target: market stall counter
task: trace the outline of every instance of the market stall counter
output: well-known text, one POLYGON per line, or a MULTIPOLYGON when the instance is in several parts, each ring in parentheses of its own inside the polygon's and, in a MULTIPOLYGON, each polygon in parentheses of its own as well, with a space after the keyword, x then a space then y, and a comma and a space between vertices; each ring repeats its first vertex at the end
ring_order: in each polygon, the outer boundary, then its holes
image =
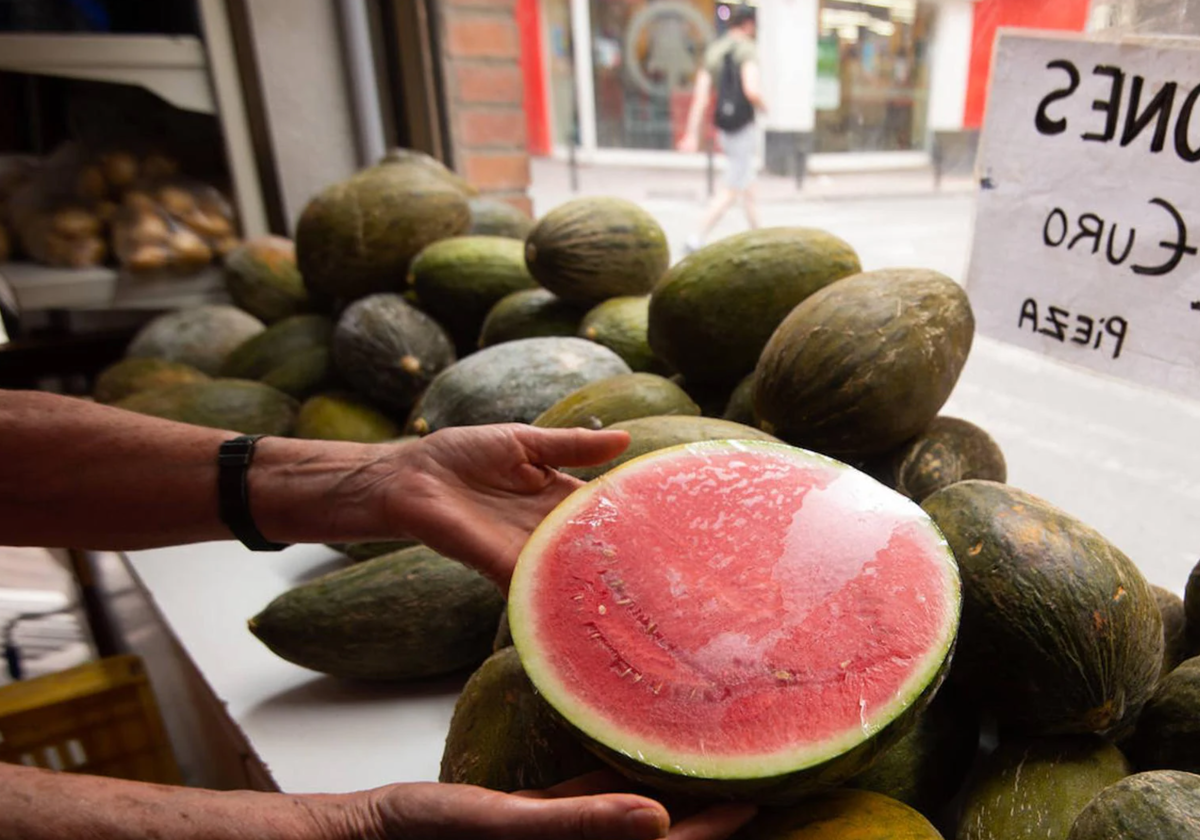
MULTIPOLYGON (((128 563, 186 654, 280 790, 291 792, 334 792, 358 790, 394 782, 435 780, 454 704, 467 675, 407 684, 372 684, 343 681, 318 674, 280 659, 250 633, 246 622, 276 596, 305 580, 346 565, 349 561, 323 545, 294 546, 278 553, 254 553, 232 540, 128 553, 128 563)), ((170 688, 156 685, 160 695, 170 688)))

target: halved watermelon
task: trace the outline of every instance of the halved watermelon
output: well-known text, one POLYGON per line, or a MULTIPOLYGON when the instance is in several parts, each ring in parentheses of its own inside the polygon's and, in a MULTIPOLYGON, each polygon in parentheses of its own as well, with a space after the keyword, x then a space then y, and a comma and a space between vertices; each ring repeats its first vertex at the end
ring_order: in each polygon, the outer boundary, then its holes
POLYGON ((671 447, 634 459, 574 492, 534 532, 519 558, 509 595, 509 619, 516 648, 533 683, 555 709, 608 761, 633 779, 667 790, 780 804, 847 779, 903 734, 936 690, 947 667, 959 620, 960 584, 955 560, 938 528, 917 505, 866 475, 831 458, 779 443, 717 440, 671 447))

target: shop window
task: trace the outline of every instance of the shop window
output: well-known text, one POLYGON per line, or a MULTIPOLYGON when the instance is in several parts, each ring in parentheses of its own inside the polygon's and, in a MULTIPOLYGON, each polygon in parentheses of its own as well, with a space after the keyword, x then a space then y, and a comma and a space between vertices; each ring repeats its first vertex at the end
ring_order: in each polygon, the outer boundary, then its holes
POLYGON ((669 150, 682 132, 694 77, 702 61, 705 46, 714 38, 715 4, 712 0, 591 0, 590 6, 597 142, 598 147, 669 150))
POLYGON ((821 0, 819 8, 819 31, 816 99, 815 144, 817 152, 883 152, 925 149, 931 42, 937 9, 935 3, 912 0, 875 0, 871 2, 848 2, 844 0, 821 0))

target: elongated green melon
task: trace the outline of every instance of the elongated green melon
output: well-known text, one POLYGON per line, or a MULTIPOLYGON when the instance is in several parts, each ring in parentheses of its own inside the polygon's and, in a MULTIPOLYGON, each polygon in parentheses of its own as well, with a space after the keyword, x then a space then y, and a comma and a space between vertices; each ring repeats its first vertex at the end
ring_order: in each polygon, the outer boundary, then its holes
POLYGON ((965 290, 946 275, 923 269, 886 269, 845 276, 809 295, 784 318, 766 343, 755 369, 755 410, 764 428, 786 441, 841 458, 865 458, 888 451, 925 430, 949 396, 965 363, 974 336, 974 319, 965 290))
POLYGON ((785 803, 853 776, 907 731, 939 685, 957 630, 960 596, 956 563, 939 531, 919 507, 855 469, 816 454, 778 443, 722 440, 669 448, 635 459, 573 493, 542 522, 520 555, 510 589, 508 615, 514 643, 532 682, 551 705, 616 769, 650 786, 703 796, 785 803))
POLYGON ((306 668, 338 677, 373 680, 413 680, 475 667, 488 657, 504 601, 493 584, 474 571, 421 545, 390 553, 306 582, 280 595, 249 621, 249 630, 278 656, 306 668))

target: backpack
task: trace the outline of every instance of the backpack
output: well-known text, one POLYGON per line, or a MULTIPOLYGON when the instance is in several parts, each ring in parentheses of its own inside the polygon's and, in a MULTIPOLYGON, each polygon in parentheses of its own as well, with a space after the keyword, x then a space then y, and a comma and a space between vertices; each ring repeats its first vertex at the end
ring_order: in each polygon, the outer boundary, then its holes
POLYGON ((713 117, 716 127, 726 132, 734 132, 753 122, 755 115, 754 108, 744 93, 741 77, 741 66, 734 59, 732 48, 725 52, 722 67, 717 86, 717 95, 713 117))

